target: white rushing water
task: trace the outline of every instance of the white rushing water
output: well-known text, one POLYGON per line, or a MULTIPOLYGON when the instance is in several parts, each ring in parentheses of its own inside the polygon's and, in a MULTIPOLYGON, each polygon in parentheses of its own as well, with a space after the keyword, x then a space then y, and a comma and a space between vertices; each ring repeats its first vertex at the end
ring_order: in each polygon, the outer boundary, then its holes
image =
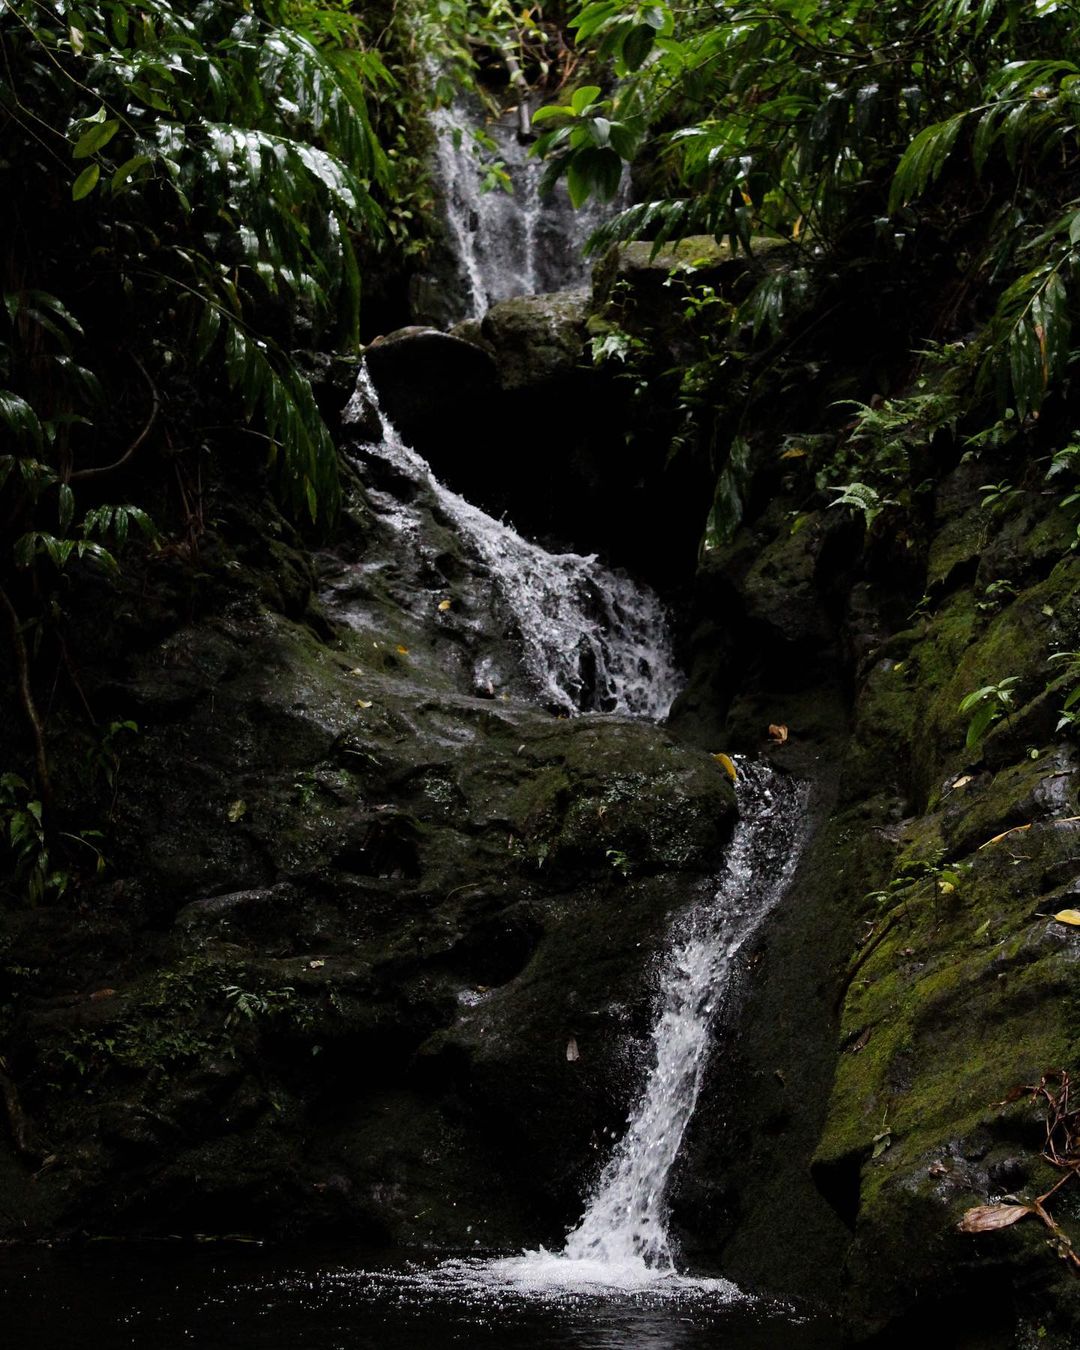
POLYGON ((482 1300, 509 1296, 556 1301, 590 1296, 646 1298, 651 1301, 730 1303, 748 1298, 728 1280, 698 1278, 678 1272, 668 1230, 667 1190, 685 1132, 697 1104, 717 1017, 733 994, 740 953, 780 901, 791 880, 802 845, 803 786, 761 764, 739 762, 737 787, 740 815, 714 894, 678 920, 662 964, 649 1070, 624 1132, 607 1164, 579 1223, 568 1235, 561 1253, 540 1249, 509 1258, 451 1260, 394 1280, 431 1296, 452 1294, 482 1300))
POLYGON ((591 202, 576 211, 571 205, 564 185, 560 183, 545 197, 539 189, 545 165, 529 153, 529 145, 520 138, 517 114, 513 111, 483 129, 494 143, 494 151, 480 148, 470 130, 476 116, 462 103, 432 113, 435 136, 435 176, 443 198, 447 227, 469 291, 460 318, 481 316, 496 300, 589 285, 590 267, 583 258, 583 246, 593 230, 622 204, 591 202), (508 178, 513 192, 485 184, 484 160, 500 163, 508 178))
MULTIPOLYGON (((513 618, 520 637, 522 666, 540 701, 566 712, 599 711, 656 719, 665 717, 683 682, 675 666, 667 615, 657 596, 622 573, 599 565, 594 555, 550 552, 520 536, 512 527, 491 517, 437 480, 426 461, 407 444, 382 412, 383 438, 358 447, 361 454, 383 460, 408 482, 427 488, 466 546, 474 553, 513 618)), ((368 489, 370 504, 405 539, 419 545, 422 523, 418 506, 394 493, 368 489)), ((363 423, 366 408, 378 409, 378 397, 366 368, 362 364, 354 397, 342 416, 346 425, 363 423)), ((477 685, 485 685, 487 674, 482 663, 475 673, 477 685)))
POLYGON ((799 852, 802 793, 799 785, 762 765, 741 762, 738 771, 739 818, 712 902, 693 909, 678 923, 662 967, 657 1015, 652 1032, 652 1062, 637 1103, 578 1225, 568 1235, 562 1253, 534 1252, 494 1263, 495 1276, 527 1286, 598 1286, 631 1289, 670 1283, 676 1289, 701 1283, 677 1275, 668 1229, 666 1195, 672 1170, 698 1098, 717 1014, 731 994, 739 953, 780 899, 790 881, 799 852))

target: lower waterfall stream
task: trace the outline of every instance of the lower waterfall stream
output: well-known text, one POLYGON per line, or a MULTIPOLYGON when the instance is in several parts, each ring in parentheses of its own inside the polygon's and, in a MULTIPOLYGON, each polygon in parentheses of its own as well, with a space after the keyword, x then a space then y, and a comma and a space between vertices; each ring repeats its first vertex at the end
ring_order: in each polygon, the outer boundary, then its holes
POLYGON ((415 1277, 420 1289, 491 1292, 511 1290, 527 1298, 588 1292, 604 1294, 646 1291, 655 1298, 737 1300, 744 1296, 728 1281, 679 1275, 668 1225, 667 1189, 707 1066, 711 1034, 717 1017, 731 1001, 739 971, 738 956, 785 893, 800 855, 803 787, 760 764, 738 762, 739 818, 711 899, 679 916, 673 928, 670 950, 661 958, 656 1013, 651 1035, 651 1062, 634 1108, 578 1224, 570 1232, 560 1253, 541 1249, 510 1258, 452 1260, 415 1277))

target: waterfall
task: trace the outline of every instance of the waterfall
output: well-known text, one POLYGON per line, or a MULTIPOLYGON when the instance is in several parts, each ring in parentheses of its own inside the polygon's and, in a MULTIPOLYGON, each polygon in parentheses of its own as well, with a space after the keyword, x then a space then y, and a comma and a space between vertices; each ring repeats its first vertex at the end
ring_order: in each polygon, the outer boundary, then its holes
POLYGON ((786 892, 801 853, 804 786, 764 766, 739 760, 737 786, 740 816, 712 897, 677 920, 667 955, 662 959, 649 1069, 623 1133, 578 1223, 567 1236, 561 1253, 541 1249, 499 1259, 462 1258, 395 1279, 398 1285, 445 1296, 476 1298, 577 1299, 583 1294, 644 1297, 688 1304, 702 1299, 726 1305, 747 1298, 728 1280, 691 1277, 677 1272, 668 1225, 667 1190, 676 1159, 699 1096, 716 1019, 735 994, 739 956, 786 892))
MULTIPOLYGON (((656 719, 665 717, 682 683, 675 665, 666 613, 658 597, 623 573, 600 565, 593 554, 551 553, 521 537, 511 526, 494 519, 439 482, 424 459, 406 443, 382 413, 383 437, 362 442, 354 448, 361 460, 374 459, 393 469, 398 478, 430 494, 471 552, 509 613, 520 638, 522 667, 538 701, 564 712, 599 711, 656 719)), ((415 500, 402 500, 402 494, 369 488, 368 501, 398 535, 420 548, 421 518, 415 500)), ((378 409, 378 397, 365 366, 361 366, 356 391, 342 418, 346 425, 363 426, 378 409)), ((476 687, 486 687, 491 676, 482 657, 473 673, 476 687)))
POLYGON ((478 118, 467 105, 459 103, 431 114, 435 138, 435 178, 442 192, 447 228, 465 282, 464 309, 456 318, 479 317, 498 299, 589 285, 590 268, 583 259, 584 244, 590 234, 619 204, 592 202, 575 211, 562 182, 544 197, 539 191, 544 165, 529 154, 529 146, 521 140, 516 112, 508 114, 484 128, 494 145, 493 155, 506 172, 512 192, 487 184, 471 128, 478 118))
POLYGON ((578 1226, 568 1236, 563 1254, 571 1261, 590 1261, 629 1272, 639 1265, 663 1273, 675 1268, 667 1229, 665 1196, 669 1178, 700 1091, 715 1015, 729 993, 739 953, 784 892, 797 858, 800 787, 759 764, 740 763, 738 785, 741 814, 712 903, 690 912, 676 928, 662 971, 658 1014, 652 1032, 652 1064, 636 1106, 578 1226))

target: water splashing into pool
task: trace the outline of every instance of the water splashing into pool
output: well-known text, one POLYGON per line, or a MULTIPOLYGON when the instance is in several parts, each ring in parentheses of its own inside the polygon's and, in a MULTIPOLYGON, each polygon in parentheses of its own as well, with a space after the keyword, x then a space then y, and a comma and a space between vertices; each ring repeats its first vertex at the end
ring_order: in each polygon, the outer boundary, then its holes
POLYGON ((683 1138, 697 1102, 716 1018, 732 995, 739 954, 784 894, 799 856, 803 792, 800 784, 761 765, 741 762, 738 769, 739 818, 712 900, 688 912, 677 923, 662 968, 650 1068, 627 1125, 578 1224, 571 1230, 560 1253, 541 1249, 497 1260, 455 1260, 413 1277, 434 1293, 463 1288, 486 1289, 495 1295, 513 1291, 526 1298, 562 1297, 571 1294, 645 1294, 654 1299, 736 1302, 744 1297, 729 1281, 697 1278, 678 1273, 668 1228, 667 1189, 683 1138))

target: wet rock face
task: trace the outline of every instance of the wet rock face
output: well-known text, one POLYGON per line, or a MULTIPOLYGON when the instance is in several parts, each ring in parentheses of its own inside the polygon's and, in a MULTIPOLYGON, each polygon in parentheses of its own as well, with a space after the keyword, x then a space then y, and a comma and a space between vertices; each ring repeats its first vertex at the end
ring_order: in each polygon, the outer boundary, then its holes
MULTIPOLYGON (((1044 1326, 1050 1345, 1071 1346, 1077 1337, 1074 1278, 1046 1247, 1047 1228, 1027 1220, 1003 1231, 972 1236, 955 1229, 965 1210, 1014 1195, 1030 1201, 1062 1177, 1044 1158, 1047 1097, 1021 1091, 1075 1070, 1080 1054, 1076 1025, 1077 930, 1052 916, 1074 906, 1078 876, 1076 746, 1061 710, 1073 684, 1048 657, 1080 648, 1080 572, 1063 511, 1023 495, 997 517, 978 504, 986 467, 963 464, 943 477, 889 578, 876 535, 854 537, 838 512, 805 513, 791 532, 797 497, 773 493, 699 573, 699 615, 688 687, 672 712, 675 729, 755 752, 765 745, 767 725, 783 723, 791 737, 778 756, 801 756, 819 782, 834 781, 836 800, 762 946, 738 1036, 722 1039, 688 1143, 675 1201, 693 1253, 711 1224, 725 1269, 743 1280, 768 1282, 779 1264, 804 1293, 806 1270, 843 1272, 835 1293, 858 1340, 891 1345, 932 1333, 959 1301, 972 1308, 971 1343, 1012 1347, 1015 1322, 1044 1326), (989 729, 967 746, 964 696, 1013 676, 1013 694, 989 729), (851 692, 850 713, 834 701, 845 685, 851 692)), ((1075 1201, 1061 1196, 1054 1213, 1075 1241, 1075 1201)))
POLYGON ((433 328, 414 326, 400 329, 376 340, 365 350, 365 359, 384 411, 409 443, 425 454, 445 442, 448 428, 466 422, 466 410, 481 409, 493 400, 498 387, 495 369, 488 353, 479 346, 433 328))
POLYGON ((277 1235, 335 1228, 372 1239, 460 1246, 553 1242, 571 1221, 600 1161, 603 1132, 620 1126, 638 1082, 653 992, 649 975, 671 919, 713 875, 735 816, 730 784, 708 753, 681 745, 654 725, 595 716, 565 719, 513 697, 476 696, 460 653, 483 641, 513 660, 497 611, 467 601, 469 560, 457 553, 454 607, 401 608, 395 596, 413 586, 414 542, 366 532, 359 498, 351 556, 381 555, 385 567, 357 571, 332 609, 353 606, 355 625, 337 627, 319 607, 295 621, 238 590, 212 614, 175 630, 108 673, 110 695, 141 727, 118 782, 111 875, 75 926, 64 909, 5 914, 3 940, 34 989, 11 1025, 5 1053, 50 1165, 36 1182, 21 1162, 0 1170, 0 1222, 45 1232, 255 1231, 277 1235))

